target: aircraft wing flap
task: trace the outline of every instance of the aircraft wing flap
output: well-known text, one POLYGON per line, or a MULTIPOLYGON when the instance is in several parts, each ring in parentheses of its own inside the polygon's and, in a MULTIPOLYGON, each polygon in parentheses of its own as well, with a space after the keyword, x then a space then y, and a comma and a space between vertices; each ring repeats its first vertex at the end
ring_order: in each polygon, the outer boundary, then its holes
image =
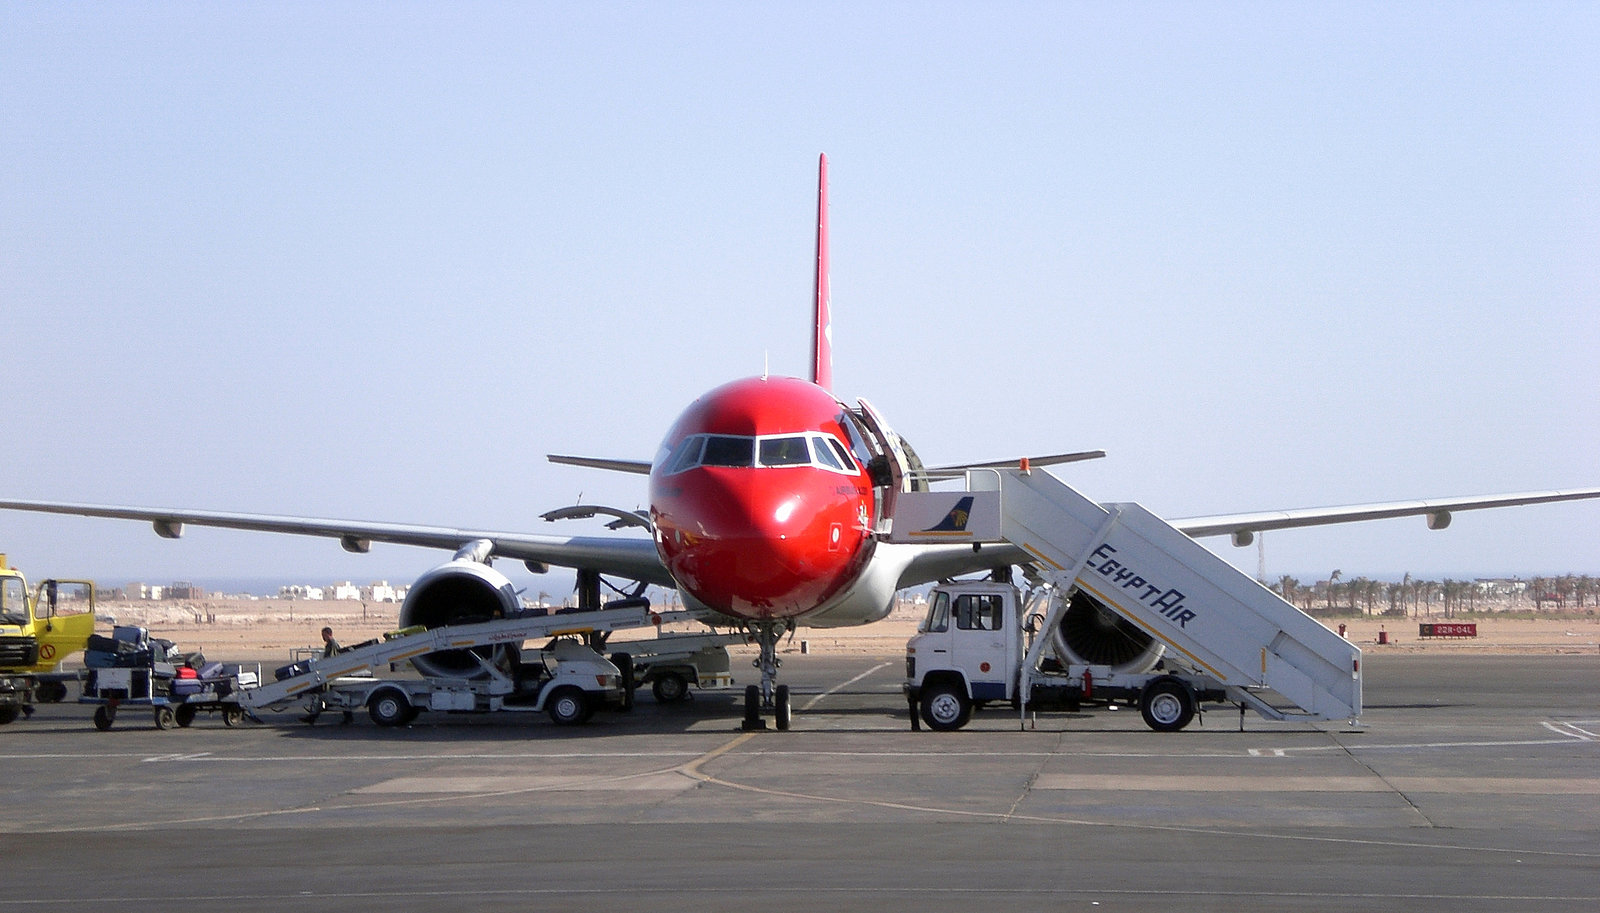
POLYGON ((492 556, 588 569, 669 586, 673 585, 650 539, 619 537, 564 537, 426 526, 285 516, 33 501, 0 500, 0 509, 142 521, 151 523, 159 534, 174 539, 186 525, 339 539, 349 551, 363 551, 370 541, 454 550, 479 539, 493 542, 492 556))
POLYGON ((1442 528, 1449 523, 1449 514, 1461 511, 1600 498, 1600 488, 1571 489, 1314 508, 1197 517, 1169 520, 1171 525, 1193 537, 1202 537, 1414 516, 1428 516, 1433 528, 1442 528))

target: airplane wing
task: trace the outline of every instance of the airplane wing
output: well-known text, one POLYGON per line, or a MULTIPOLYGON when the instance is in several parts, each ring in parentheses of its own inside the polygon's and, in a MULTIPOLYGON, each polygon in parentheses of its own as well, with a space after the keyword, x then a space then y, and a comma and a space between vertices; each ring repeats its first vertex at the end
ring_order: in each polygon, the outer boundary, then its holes
POLYGON ((1231 534, 1237 544, 1248 545, 1254 533, 1272 530, 1412 516, 1426 516, 1430 530, 1448 527, 1452 512, 1545 503, 1600 498, 1600 488, 1569 489, 1425 500, 1420 500, 1171 519, 1166 521, 1179 530, 1195 538, 1231 534))
MULTIPOLYGON (((1195 538, 1230 534, 1237 545, 1250 545, 1255 532, 1425 515, 1430 529, 1443 529, 1449 525, 1453 512, 1599 498, 1600 488, 1573 489, 1273 511, 1206 516, 1167 520, 1173 527, 1195 538)), ((979 572, 1007 564, 1026 564, 1034 559, 1026 551, 1008 544, 986 545, 976 551, 970 546, 943 546, 921 547, 904 562, 898 584, 903 587, 979 572)))
POLYGON ((565 455, 547 454, 548 461, 552 463, 601 469, 611 471, 648 475, 652 465, 647 461, 600 458, 565 455))
POLYGON ((347 551, 366 552, 373 541, 454 550, 485 539, 492 544, 491 555, 517 560, 588 569, 670 587, 675 585, 661 562, 651 539, 632 537, 563 537, 440 527, 192 510, 179 510, 34 501, 0 500, 0 509, 143 521, 151 523, 156 533, 166 538, 178 538, 186 525, 335 538, 347 551))

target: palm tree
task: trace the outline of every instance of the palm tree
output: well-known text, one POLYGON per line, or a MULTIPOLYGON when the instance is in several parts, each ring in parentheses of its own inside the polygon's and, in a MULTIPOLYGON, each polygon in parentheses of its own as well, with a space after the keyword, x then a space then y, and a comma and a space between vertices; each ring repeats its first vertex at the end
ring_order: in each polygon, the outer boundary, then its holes
POLYGON ((1280 577, 1274 588, 1284 600, 1293 604, 1297 593, 1300 587, 1298 580, 1294 577, 1285 575, 1280 577))
POLYGON ((1333 601, 1335 586, 1336 582, 1340 579, 1342 572, 1338 569, 1334 569, 1331 574, 1327 586, 1327 610, 1331 615, 1333 611, 1333 601))

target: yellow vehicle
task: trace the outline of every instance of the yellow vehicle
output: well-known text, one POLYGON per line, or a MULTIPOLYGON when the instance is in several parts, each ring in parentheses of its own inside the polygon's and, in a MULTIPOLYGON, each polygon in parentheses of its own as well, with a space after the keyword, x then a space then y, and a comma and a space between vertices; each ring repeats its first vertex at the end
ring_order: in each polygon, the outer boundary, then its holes
POLYGON ((31 714, 33 701, 50 702, 62 700, 67 694, 66 681, 73 677, 58 672, 61 662, 85 648, 95 624, 95 589, 92 581, 46 579, 30 592, 26 579, 21 572, 8 566, 5 556, 0 553, 0 725, 15 720, 19 714, 31 714))

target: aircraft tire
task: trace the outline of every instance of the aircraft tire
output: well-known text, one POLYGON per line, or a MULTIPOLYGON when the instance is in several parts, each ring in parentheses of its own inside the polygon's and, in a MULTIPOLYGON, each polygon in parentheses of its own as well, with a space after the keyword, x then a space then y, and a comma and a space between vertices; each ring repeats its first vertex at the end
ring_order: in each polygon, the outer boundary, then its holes
POLYGON ((790 690, 787 685, 777 685, 775 691, 775 724, 778 731, 789 731, 791 723, 791 713, 790 690))

